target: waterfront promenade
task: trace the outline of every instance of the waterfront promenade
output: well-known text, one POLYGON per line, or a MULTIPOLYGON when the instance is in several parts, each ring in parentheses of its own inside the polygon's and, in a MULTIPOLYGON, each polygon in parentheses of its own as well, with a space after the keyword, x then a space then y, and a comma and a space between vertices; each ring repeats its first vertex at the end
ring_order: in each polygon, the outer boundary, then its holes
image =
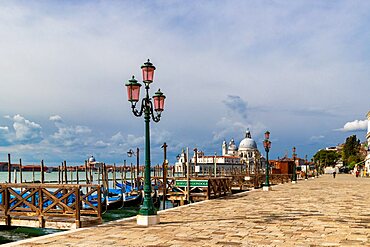
POLYGON ((103 225, 86 229, 80 229, 60 234, 41 237, 11 244, 9 246, 122 246, 370 246, 370 179, 339 174, 335 179, 329 175, 307 181, 301 180, 296 184, 287 183, 276 186, 269 192, 257 190, 225 198, 212 200, 161 212, 161 224, 147 228, 137 226, 135 220, 113 222, 103 225))

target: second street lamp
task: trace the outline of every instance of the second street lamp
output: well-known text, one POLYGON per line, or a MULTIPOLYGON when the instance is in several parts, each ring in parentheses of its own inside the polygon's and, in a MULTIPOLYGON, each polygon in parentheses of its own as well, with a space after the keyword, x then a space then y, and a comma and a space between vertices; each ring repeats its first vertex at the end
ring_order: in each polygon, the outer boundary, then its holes
POLYGON ((296 147, 293 147, 292 152, 293 150, 293 164, 294 162, 293 167, 292 182, 293 184, 297 183, 296 165, 296 147))
POLYGON ((305 180, 308 180, 308 175, 307 160, 307 155, 305 155, 305 180))
POLYGON ((263 143, 266 153, 266 180, 264 185, 263 188, 264 191, 268 191, 271 190, 270 184, 269 181, 269 159, 268 157, 269 151, 271 147, 271 141, 269 140, 270 136, 270 132, 268 131, 266 131, 265 134, 265 141, 264 139, 263 143))
POLYGON ((160 121, 161 114, 164 109, 164 104, 165 96, 159 89, 151 99, 149 93, 150 85, 153 81, 155 68, 148 58, 148 61, 141 66, 143 77, 143 82, 145 86, 145 95, 141 101, 141 106, 136 109, 137 102, 139 101, 141 83, 140 85, 134 77, 125 85, 127 87, 128 101, 131 102, 132 113, 137 117, 144 115, 145 125, 145 161, 144 184, 144 201, 139 211, 137 218, 137 224, 147 226, 157 224, 159 223, 159 217, 154 206, 151 194, 151 179, 150 142, 150 125, 149 125, 151 118, 155 123, 160 121))
POLYGON ((139 156, 140 158, 139 152, 140 152, 138 147, 136 150, 136 154, 131 148, 127 153, 128 157, 132 157, 133 155, 136 156, 136 186, 139 191, 141 184, 140 185, 139 171, 139 156))

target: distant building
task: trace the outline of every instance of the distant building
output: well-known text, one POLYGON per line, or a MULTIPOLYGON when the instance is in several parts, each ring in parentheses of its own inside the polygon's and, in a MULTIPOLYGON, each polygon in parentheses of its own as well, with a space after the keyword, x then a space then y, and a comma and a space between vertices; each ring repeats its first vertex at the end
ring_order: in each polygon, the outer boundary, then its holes
MULTIPOLYGON (((227 172, 225 173, 232 171, 236 169, 241 170, 248 170, 253 173, 254 169, 254 164, 260 164, 260 160, 261 156, 256 143, 251 137, 251 134, 249 130, 247 130, 244 138, 237 147, 233 138, 228 144, 224 140, 221 147, 222 151, 221 150, 222 156, 212 155, 204 155, 204 152, 200 151, 197 152, 197 157, 193 156, 189 162, 194 165, 196 162, 199 170, 195 171, 203 174, 204 170, 214 172, 214 168, 216 167, 218 173, 227 172)), ((187 161, 184 149, 181 154, 178 156, 178 160, 175 164, 175 173, 184 173, 186 168, 186 161, 187 161)), ((195 167, 191 169, 192 173, 195 167)))

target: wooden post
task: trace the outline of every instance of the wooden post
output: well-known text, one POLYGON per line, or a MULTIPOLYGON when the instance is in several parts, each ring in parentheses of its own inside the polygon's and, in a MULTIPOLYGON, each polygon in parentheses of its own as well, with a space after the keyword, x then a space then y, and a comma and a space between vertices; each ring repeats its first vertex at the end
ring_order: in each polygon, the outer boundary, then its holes
POLYGON ((78 166, 76 168, 76 181, 78 185, 79 183, 79 179, 78 166))
POLYGON ((97 186, 98 206, 98 215, 101 220, 102 217, 102 212, 101 197, 101 188, 99 184, 97 186))
POLYGON ((75 214, 75 218, 76 228, 80 228, 81 227, 80 214, 80 186, 77 186, 77 188, 75 188, 75 201, 76 199, 75 203, 76 207, 75 210, 76 210, 75 214))
POLYGON ((140 187, 140 183, 139 172, 140 172, 139 161, 140 160, 139 157, 140 153, 139 148, 137 148, 136 153, 137 162, 136 167, 136 173, 137 171, 136 175, 137 185, 138 189, 140 187))
POLYGON ((102 170, 100 166, 98 168, 98 184, 100 184, 100 178, 101 170, 102 170))
POLYGON ((126 164, 126 160, 124 160, 124 182, 126 185, 126 180, 127 176, 126 171, 127 171, 126 164))
POLYGON ((114 163, 113 170, 113 188, 116 189, 116 163, 114 163))
POLYGON ((58 184, 60 184, 61 180, 61 170, 59 165, 58 167, 58 184))
POLYGON ((64 184, 64 173, 63 172, 64 168, 63 161, 60 168, 61 168, 61 183, 64 184))
MULTIPOLYGON (((89 184, 88 173, 87 159, 86 161, 85 159, 85 167, 84 165, 85 169, 85 183, 86 185, 89 184)), ((89 187, 87 186, 86 186, 86 193, 87 195, 89 191, 89 187)))
POLYGON ((72 185, 73 183, 73 172, 74 170, 72 165, 70 168, 70 181, 72 185))
POLYGON ((93 180, 94 180, 92 171, 92 167, 90 163, 89 166, 89 172, 90 178, 89 183, 92 184, 93 184, 93 180))
POLYGON ((5 224, 8 226, 12 225, 11 224, 11 219, 9 214, 10 202, 9 187, 6 187, 4 195, 6 197, 2 200, 4 200, 4 208, 5 224))
POLYGON ((11 183, 11 156, 8 152, 8 183, 11 183))
POLYGON ((35 170, 33 165, 32 170, 32 180, 34 184, 35 181, 35 170))
POLYGON ((22 166, 22 160, 20 159, 19 163, 20 161, 20 168, 19 166, 20 172, 20 183, 24 182, 23 181, 23 176, 22 173, 23 173, 22 169, 23 171, 22 166))
POLYGON ((162 147, 164 151, 164 155, 163 168, 163 200, 163 210, 165 210, 165 206, 167 190, 167 164, 167 145, 165 141, 162 147))
POLYGON ((43 195, 42 186, 39 186, 39 196, 38 200, 39 206, 39 215, 38 213, 39 226, 40 228, 44 228, 45 227, 45 223, 43 215, 43 195))
POLYGON ((133 184, 134 186, 133 181, 133 166, 131 162, 130 167, 130 175, 131 185, 133 189, 134 187, 133 184))
POLYGON ((121 176, 121 180, 122 186, 124 184, 123 175, 123 166, 120 167, 121 176))
POLYGON ((17 171, 15 167, 13 172, 14 174, 14 183, 17 183, 17 171))
POLYGON ((87 160, 85 160, 85 167, 84 165, 85 169, 85 184, 89 184, 88 177, 88 173, 87 160))
POLYGON ((44 162, 45 161, 41 160, 40 172, 41 178, 40 177, 41 181, 40 181, 43 185, 44 181, 44 162))
POLYGON ((65 159, 63 163, 64 167, 64 178, 65 184, 68 184, 67 173, 67 167, 65 159))

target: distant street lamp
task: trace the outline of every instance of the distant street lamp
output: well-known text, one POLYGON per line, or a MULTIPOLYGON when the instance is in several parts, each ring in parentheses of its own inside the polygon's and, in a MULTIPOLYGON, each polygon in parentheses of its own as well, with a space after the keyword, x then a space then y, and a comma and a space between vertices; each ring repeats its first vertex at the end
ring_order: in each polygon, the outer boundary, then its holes
POLYGON ((139 152, 140 152, 138 147, 136 150, 136 154, 131 148, 127 153, 128 157, 132 157, 133 155, 136 156, 136 185, 138 189, 140 188, 140 184, 139 171, 139 156, 140 158, 139 152))
POLYGON ((136 109, 136 105, 139 100, 140 90, 141 84, 133 77, 125 85, 127 88, 128 99, 131 103, 132 112, 137 117, 141 117, 144 113, 145 127, 145 160, 144 201, 137 217, 137 224, 147 226, 159 223, 159 217, 154 206, 151 194, 151 172, 150 168, 151 164, 150 157, 150 125, 149 125, 151 118, 155 123, 160 121, 161 114, 164 109, 164 104, 165 96, 159 89, 152 98, 149 95, 150 84, 153 82, 155 66, 149 60, 141 66, 143 78, 143 82, 145 86, 145 97, 141 101, 140 110, 136 109), (157 115, 153 115, 155 111, 157 115))
POLYGON ((308 180, 308 170, 307 166, 308 164, 307 159, 307 155, 305 155, 305 165, 306 169, 305 176, 305 180, 308 180))
POLYGON ((269 140, 270 136, 270 132, 268 131, 266 131, 265 134, 265 141, 264 139, 263 143, 266 153, 266 180, 264 185, 263 188, 264 191, 268 191, 271 190, 270 184, 269 181, 269 159, 268 157, 269 151, 271 147, 271 141, 269 140))
POLYGON ((292 182, 293 184, 297 183, 297 179, 296 168, 296 147, 293 147, 292 152, 293 150, 293 163, 294 161, 293 167, 292 182))

